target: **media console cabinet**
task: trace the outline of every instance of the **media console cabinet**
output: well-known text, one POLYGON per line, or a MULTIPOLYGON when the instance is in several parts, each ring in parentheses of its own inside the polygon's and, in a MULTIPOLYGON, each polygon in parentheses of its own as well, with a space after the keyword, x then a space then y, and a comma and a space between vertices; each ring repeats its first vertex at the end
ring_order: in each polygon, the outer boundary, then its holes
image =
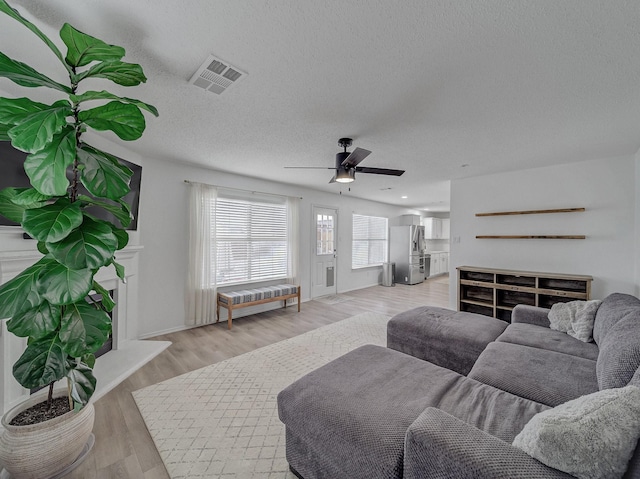
POLYGON ((465 266, 457 267, 458 273, 458 310, 476 313, 500 319, 510 323, 511 313, 516 304, 524 304, 548 308, 555 303, 590 299, 592 276, 521 271, 465 266))

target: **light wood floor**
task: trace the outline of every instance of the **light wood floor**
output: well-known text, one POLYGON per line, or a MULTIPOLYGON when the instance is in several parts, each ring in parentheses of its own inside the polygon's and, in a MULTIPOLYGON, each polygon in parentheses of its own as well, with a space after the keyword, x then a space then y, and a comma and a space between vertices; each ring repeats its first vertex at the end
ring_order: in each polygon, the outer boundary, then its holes
POLYGON ((152 339, 173 341, 171 346, 95 403, 96 417, 94 428, 96 443, 86 460, 74 471, 67 475, 66 479, 107 479, 126 478, 165 479, 169 477, 135 404, 131 392, 170 378, 273 343, 367 311, 391 315, 422 305, 448 307, 448 284, 440 277, 414 286, 398 285, 391 287, 377 286, 345 293, 355 299, 334 305, 329 305, 316 301, 303 302, 300 314, 295 307, 279 309, 234 320, 232 330, 228 330, 225 322, 160 336, 152 339))

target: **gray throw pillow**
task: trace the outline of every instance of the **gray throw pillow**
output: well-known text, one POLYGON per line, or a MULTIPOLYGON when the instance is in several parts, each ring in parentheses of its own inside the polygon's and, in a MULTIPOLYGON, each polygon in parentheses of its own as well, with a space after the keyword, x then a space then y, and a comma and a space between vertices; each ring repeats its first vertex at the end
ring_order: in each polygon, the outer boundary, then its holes
POLYGON ((626 470, 640 436, 640 388, 633 386, 627 386, 622 388, 602 390, 570 401, 535 415, 513 441, 513 445, 546 465, 582 479, 621 478, 626 470))
POLYGON ((548 315, 550 323, 550 329, 564 332, 577 339, 584 342, 589 342, 593 341, 593 334, 594 322, 597 311, 602 301, 598 300, 592 300, 588 301, 573 301, 553 304, 548 315))

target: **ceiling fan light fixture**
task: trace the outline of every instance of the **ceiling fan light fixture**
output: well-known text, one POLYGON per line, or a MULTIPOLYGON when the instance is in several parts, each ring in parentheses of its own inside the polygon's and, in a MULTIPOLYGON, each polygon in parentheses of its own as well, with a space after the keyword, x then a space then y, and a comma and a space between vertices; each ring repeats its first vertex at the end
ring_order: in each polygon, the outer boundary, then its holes
POLYGON ((341 167, 337 169, 335 181, 341 183, 352 183, 355 179, 355 169, 348 169, 341 167))

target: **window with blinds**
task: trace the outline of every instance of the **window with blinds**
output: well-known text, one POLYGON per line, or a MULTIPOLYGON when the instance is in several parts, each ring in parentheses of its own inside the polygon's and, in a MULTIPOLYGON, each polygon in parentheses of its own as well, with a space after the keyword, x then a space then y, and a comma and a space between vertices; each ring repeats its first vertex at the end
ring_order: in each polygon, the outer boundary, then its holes
POLYGON ((353 214, 352 266, 353 269, 379 265, 387 261, 388 243, 388 219, 383 217, 367 216, 363 215, 353 214))
POLYGON ((288 261, 287 228, 287 203, 275 201, 234 198, 229 198, 218 196, 213 213, 215 217, 213 222, 215 239, 213 243, 215 263, 212 269, 217 285, 286 278, 288 261))

